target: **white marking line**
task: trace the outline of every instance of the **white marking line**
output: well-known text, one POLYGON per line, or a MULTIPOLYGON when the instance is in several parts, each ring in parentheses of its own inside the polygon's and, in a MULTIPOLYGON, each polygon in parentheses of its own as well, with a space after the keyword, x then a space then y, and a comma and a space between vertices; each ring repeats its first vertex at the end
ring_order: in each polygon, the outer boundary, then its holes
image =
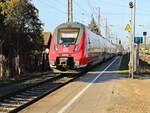
POLYGON ((118 56, 116 59, 112 61, 112 63, 105 68, 102 73, 101 73, 93 80, 80 92, 71 100, 60 110, 59 109, 58 113, 64 113, 65 110, 69 107, 82 95, 94 82, 107 70, 118 58, 118 56))

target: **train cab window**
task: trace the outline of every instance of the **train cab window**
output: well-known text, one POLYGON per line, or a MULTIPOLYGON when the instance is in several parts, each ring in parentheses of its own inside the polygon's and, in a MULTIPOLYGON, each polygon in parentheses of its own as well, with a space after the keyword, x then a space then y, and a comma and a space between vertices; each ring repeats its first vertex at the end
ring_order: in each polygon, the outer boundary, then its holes
POLYGON ((58 43, 63 45, 70 44, 75 44, 79 34, 79 30, 77 31, 73 31, 69 30, 71 31, 67 30, 65 31, 60 31, 58 37, 59 35, 58 39, 58 43))

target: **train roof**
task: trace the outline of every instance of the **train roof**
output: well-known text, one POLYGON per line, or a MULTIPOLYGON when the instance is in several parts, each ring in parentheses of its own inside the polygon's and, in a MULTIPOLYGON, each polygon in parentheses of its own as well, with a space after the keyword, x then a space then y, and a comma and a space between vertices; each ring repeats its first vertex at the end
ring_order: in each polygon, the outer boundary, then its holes
MULTIPOLYGON (((69 22, 65 23, 64 23, 57 26, 55 30, 57 30, 61 28, 68 28, 66 27, 71 28, 81 28, 85 29, 86 28, 90 30, 88 31, 91 31, 92 32, 89 28, 83 24, 78 22, 73 22, 67 23, 69 22)), ((104 37, 102 36, 100 37, 105 38, 103 39, 107 40, 108 43, 109 41, 110 45, 111 43, 113 47, 114 46, 116 45, 114 44, 110 41, 104 37)), ((95 34, 94 31, 93 33, 95 34)), ((96 35, 97 35, 97 34, 96 33, 96 35)))
POLYGON ((57 26, 55 30, 56 30, 60 28, 67 28, 65 27, 71 28, 75 27, 80 28, 85 28, 85 25, 82 24, 78 22, 74 22, 68 23, 69 22, 65 23, 64 23, 57 26))

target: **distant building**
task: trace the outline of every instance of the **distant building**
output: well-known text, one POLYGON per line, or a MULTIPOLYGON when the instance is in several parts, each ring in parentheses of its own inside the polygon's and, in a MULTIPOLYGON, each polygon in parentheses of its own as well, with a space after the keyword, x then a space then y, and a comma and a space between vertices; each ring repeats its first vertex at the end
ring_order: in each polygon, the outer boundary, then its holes
POLYGON ((140 48, 140 53, 144 53, 149 54, 150 52, 150 44, 140 44, 139 50, 140 48))
POLYGON ((150 44, 150 36, 146 36, 146 44, 150 44))
POLYGON ((44 41, 44 46, 46 50, 47 47, 48 49, 51 41, 52 36, 51 33, 51 32, 44 32, 42 33, 44 41))
POLYGON ((140 48, 143 49, 150 49, 150 44, 140 44, 140 48))
POLYGON ((42 57, 42 68, 41 66, 42 70, 43 71, 49 71, 50 69, 49 68, 48 55, 50 45, 51 39, 52 37, 51 32, 43 32, 42 35, 43 35, 44 45, 43 44, 44 47, 42 57))

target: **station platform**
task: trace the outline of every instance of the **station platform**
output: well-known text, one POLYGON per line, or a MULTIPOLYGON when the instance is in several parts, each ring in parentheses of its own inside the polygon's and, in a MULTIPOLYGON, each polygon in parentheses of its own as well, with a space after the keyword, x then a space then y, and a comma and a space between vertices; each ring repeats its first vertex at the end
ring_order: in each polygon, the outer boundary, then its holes
MULTIPOLYGON (((135 90, 134 87, 138 87, 136 83, 137 81, 136 80, 132 80, 128 78, 120 76, 117 71, 118 71, 122 57, 121 56, 113 58, 106 63, 104 63, 92 70, 87 73, 86 74, 75 81, 61 88, 42 99, 30 106, 19 112, 20 113, 150 113, 150 101, 150 95, 148 94, 143 97, 148 101, 144 102, 141 100, 137 101, 137 97, 141 94, 140 91, 145 89, 146 88, 148 88, 150 80, 145 82, 146 81, 140 83, 145 85, 139 89, 139 91, 135 90), (135 83, 136 84, 129 84, 131 83, 135 83)), ((145 91, 149 91, 150 87, 148 90, 145 91)))

